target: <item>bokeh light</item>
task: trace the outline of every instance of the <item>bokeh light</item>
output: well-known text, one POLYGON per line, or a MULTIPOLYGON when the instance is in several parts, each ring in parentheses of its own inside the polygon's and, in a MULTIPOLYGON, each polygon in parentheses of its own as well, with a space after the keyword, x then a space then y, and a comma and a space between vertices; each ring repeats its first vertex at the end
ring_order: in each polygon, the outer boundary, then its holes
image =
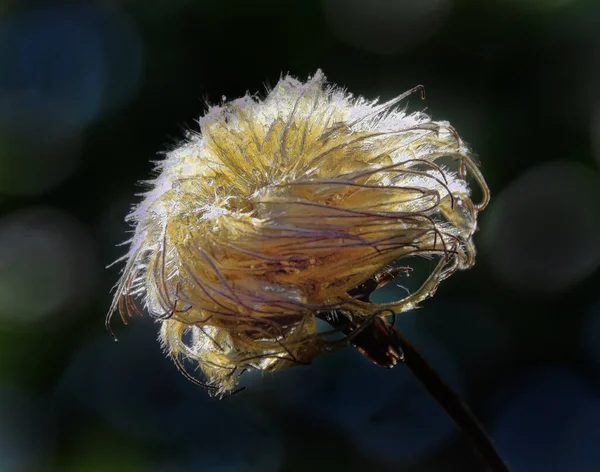
MULTIPOLYGON (((578 459, 572 456, 577 453, 578 445, 572 442, 572 438, 568 439, 570 446, 577 450, 564 450, 567 445, 563 436, 578 420, 579 415, 597 401, 592 392, 577 374, 565 368, 549 367, 523 372, 497 391, 488 405, 489 410, 496 418, 492 431, 498 448, 507 461, 512 472, 566 472, 583 469, 572 468, 578 459), (562 457, 572 457, 571 461, 561 463, 558 459, 562 457)), ((591 421, 588 426, 594 426, 591 421)))
POLYGON ((26 10, 0 22, 0 143, 0 193, 15 195, 32 195, 41 193, 60 183, 75 171, 80 161, 80 134, 103 113, 124 104, 136 94, 141 73, 142 53, 139 37, 132 23, 116 10, 82 5, 66 4, 26 10))
POLYGON ((30 394, 26 390, 4 383, 0 381, 0 471, 28 471, 39 470, 52 463, 53 449, 55 437, 54 430, 54 419, 46 400, 30 394))
POLYGON ((55 315, 52 322, 59 321, 72 309, 88 302, 98 269, 94 254, 91 238, 85 227, 76 220, 57 209, 50 207, 38 207, 19 211, 0 218, 0 326, 23 327, 55 315))
POLYGON ((221 401, 210 398, 204 390, 187 381, 163 354, 157 341, 157 326, 148 319, 135 319, 129 328, 121 330, 118 344, 113 343, 108 333, 90 343, 86 343, 73 358, 57 389, 57 402, 66 410, 82 411, 99 415, 113 427, 130 437, 147 443, 166 446, 166 469, 181 467, 187 470, 270 472, 279 471, 283 455, 281 434, 266 414, 254 412, 250 405, 240 402, 221 401))
POLYGON ((597 238, 600 233, 600 177, 591 169, 576 163, 564 161, 545 164, 529 170, 514 181, 495 197, 483 224, 483 249, 497 279, 508 287, 528 292, 554 293, 567 289, 592 274, 600 264, 600 245, 597 238))
POLYGON ((424 0, 416 2, 408 0, 323 0, 323 8, 326 18, 340 39, 357 48, 378 54, 396 54, 407 50, 432 36, 443 23, 447 16, 451 7, 451 0, 424 0))
MULTIPOLYGON (((100 110, 105 71, 101 38, 86 22, 86 9, 75 6, 53 6, 36 10, 25 11, 0 25, 0 63, 3 73, 0 82, 0 89, 3 96, 19 94, 24 109, 31 113, 38 111, 45 112, 48 117, 55 111, 60 113, 60 119, 50 123, 51 128, 60 126, 63 134, 67 134, 92 120, 100 110)), ((19 124, 23 129, 27 128, 27 115, 20 117, 19 124)))
POLYGON ((561 471, 595 472, 600 462, 600 421, 600 397, 596 395, 596 398, 580 405, 577 414, 571 418, 568 425, 561 431, 559 431, 561 442, 558 450, 557 469, 561 471))

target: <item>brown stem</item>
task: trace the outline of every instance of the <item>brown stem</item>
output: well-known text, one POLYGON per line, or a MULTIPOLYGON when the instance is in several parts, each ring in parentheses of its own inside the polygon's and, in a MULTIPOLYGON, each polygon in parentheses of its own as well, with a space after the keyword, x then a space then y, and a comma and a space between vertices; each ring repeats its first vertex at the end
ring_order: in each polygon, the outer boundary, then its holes
POLYGON ((404 362, 414 375, 427 390, 432 397, 441 405, 456 424, 468 438, 491 472, 509 472, 509 468, 500 456, 495 447, 491 438, 474 414, 462 400, 440 377, 421 355, 418 351, 400 332, 396 331, 399 344, 404 354, 404 362))

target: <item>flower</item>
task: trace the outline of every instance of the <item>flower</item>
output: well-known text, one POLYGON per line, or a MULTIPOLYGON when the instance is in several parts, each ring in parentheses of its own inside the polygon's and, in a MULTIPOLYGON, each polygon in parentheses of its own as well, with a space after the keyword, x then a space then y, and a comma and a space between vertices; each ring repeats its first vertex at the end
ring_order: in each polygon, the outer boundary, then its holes
POLYGON ((434 293, 440 282, 459 269, 473 265, 475 252, 472 240, 478 212, 487 204, 489 192, 468 148, 449 123, 434 121, 424 113, 408 113, 396 106, 418 87, 384 104, 355 97, 327 83, 320 70, 305 83, 287 76, 262 101, 251 95, 211 108, 200 120, 200 133, 192 133, 158 165, 158 175, 141 203, 128 218, 136 228, 108 318, 118 309, 124 321, 137 309, 136 300, 141 300, 146 311, 160 323, 160 342, 185 375, 184 359, 198 363, 212 392, 222 394, 234 390, 240 374, 247 369, 276 370, 298 363, 308 363, 329 345, 317 332, 316 319, 319 313, 337 313, 355 322, 409 310, 434 293), (381 280, 392 261, 413 255, 438 256, 440 261, 419 290, 394 303, 376 304, 351 292, 369 280, 381 280), (483 201, 477 205, 471 200, 467 172, 482 187, 483 201))

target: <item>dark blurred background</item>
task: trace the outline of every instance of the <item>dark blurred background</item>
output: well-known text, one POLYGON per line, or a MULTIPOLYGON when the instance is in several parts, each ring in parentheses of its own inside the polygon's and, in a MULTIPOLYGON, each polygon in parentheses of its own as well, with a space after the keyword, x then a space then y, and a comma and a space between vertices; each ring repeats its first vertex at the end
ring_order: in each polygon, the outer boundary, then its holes
POLYGON ((478 153, 493 196, 475 239, 480 253, 474 270, 456 274, 418 311, 399 315, 397 324, 483 420, 514 472, 600 471, 600 175, 600 2, 589 0, 203 0, 47 2, 1 0, 0 19, 0 471, 298 472, 311 470, 439 472, 484 470, 448 417, 401 365, 386 372, 349 349, 320 357, 312 367, 297 367, 273 376, 246 376, 247 390, 221 402, 209 399, 204 391, 185 381, 160 351, 153 323, 136 317, 127 328, 117 318, 113 323, 120 342, 115 344, 102 326, 120 267, 104 268, 126 250, 115 245, 129 237, 124 219, 160 154, 182 138, 209 104, 263 90, 288 72, 304 80, 321 67, 330 80, 366 97, 388 99, 418 84, 426 85, 426 101, 410 98, 411 110, 427 109, 435 119, 449 120, 478 153))

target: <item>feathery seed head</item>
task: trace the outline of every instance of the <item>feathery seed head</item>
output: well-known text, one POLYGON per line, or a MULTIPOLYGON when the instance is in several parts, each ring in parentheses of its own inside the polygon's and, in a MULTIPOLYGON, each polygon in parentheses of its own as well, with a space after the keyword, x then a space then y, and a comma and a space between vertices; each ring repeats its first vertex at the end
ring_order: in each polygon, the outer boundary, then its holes
POLYGON ((448 123, 432 121, 425 113, 408 113, 395 106, 412 91, 386 103, 369 102, 327 84, 320 70, 304 84, 290 77, 283 78, 263 101, 249 95, 212 109, 199 121, 200 132, 191 136, 158 165, 159 174, 141 204, 128 216, 136 229, 109 316, 118 309, 124 320, 136 309, 135 299, 141 300, 146 310, 161 324, 159 337, 166 351, 183 370, 183 359, 197 362, 213 391, 220 394, 233 390, 241 373, 246 369, 277 370, 299 362, 309 362, 328 345, 317 333, 316 314, 335 310, 354 320, 412 309, 422 300, 432 295, 440 282, 457 270, 470 267, 474 261, 473 237, 478 212, 487 205, 488 189, 465 143, 448 123), (384 271, 387 265, 400 258, 414 255, 439 256, 439 262, 420 289, 399 301, 377 305, 352 296, 348 292, 384 271), (484 197, 479 205, 472 202, 466 177, 469 172, 482 189, 484 197))

